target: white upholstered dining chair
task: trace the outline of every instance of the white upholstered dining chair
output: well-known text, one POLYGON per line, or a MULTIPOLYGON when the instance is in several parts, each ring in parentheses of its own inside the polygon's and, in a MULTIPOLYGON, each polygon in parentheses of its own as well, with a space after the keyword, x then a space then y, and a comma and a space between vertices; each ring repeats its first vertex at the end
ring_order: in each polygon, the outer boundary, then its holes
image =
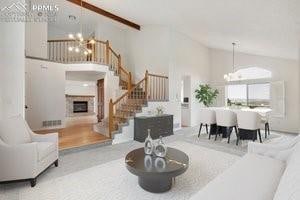
POLYGON ((266 139, 269 134, 270 136, 270 128, 269 117, 268 112, 265 116, 261 116, 261 123, 264 125, 265 129, 265 137, 266 139))
POLYGON ((208 131, 208 126, 215 125, 216 123, 216 115, 215 111, 209 108, 201 108, 200 111, 200 125, 198 137, 199 137, 201 132, 202 126, 205 126, 206 128, 206 133, 209 134, 209 138, 210 140, 210 136, 211 136, 208 131))
POLYGON ((41 173, 53 164, 57 167, 58 165, 58 134, 56 133, 44 135, 40 135, 33 133, 24 119, 20 115, 15 117, 9 118, 0 121, 0 183, 5 183, 21 181, 30 181, 32 187, 36 186, 36 179, 41 173))
POLYGON ((238 128, 239 130, 236 144, 238 145, 238 143, 241 138, 242 134, 247 134, 252 133, 252 138, 250 138, 254 141, 257 137, 257 133, 259 135, 259 139, 262 144, 262 142, 260 129, 261 121, 261 116, 257 112, 247 111, 238 111, 237 114, 238 128))
MULTIPOLYGON (((234 128, 236 133, 237 134, 238 134, 237 129, 237 118, 236 113, 230 110, 223 109, 219 109, 217 110, 216 111, 216 118, 218 129, 224 127, 226 128, 226 135, 228 139, 228 143, 230 143, 230 139, 232 128, 234 128)), ((214 139, 217 139, 217 135, 219 134, 216 134, 216 138, 214 139)))

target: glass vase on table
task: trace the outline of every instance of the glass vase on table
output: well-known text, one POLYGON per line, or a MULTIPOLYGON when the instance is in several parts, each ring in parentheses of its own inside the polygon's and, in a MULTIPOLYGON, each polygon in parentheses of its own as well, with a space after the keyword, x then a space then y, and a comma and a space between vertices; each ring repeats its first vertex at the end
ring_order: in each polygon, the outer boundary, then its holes
POLYGON ((152 155, 152 154, 154 150, 154 146, 153 139, 151 137, 151 131, 150 129, 146 130, 148 131, 148 135, 146 139, 145 138, 144 151, 146 155, 151 155, 152 155))

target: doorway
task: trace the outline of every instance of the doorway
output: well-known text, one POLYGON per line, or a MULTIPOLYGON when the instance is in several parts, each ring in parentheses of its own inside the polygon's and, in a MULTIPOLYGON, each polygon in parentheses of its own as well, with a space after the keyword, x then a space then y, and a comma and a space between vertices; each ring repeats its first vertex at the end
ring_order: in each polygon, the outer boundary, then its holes
POLYGON ((191 96, 192 98, 191 91, 191 77, 189 76, 183 76, 181 80, 181 123, 182 127, 190 127, 191 125, 191 96))
POLYGON ((97 85, 98 101, 98 112, 97 119, 98 117, 98 122, 101 122, 104 118, 104 79, 101 79, 97 81, 97 85))

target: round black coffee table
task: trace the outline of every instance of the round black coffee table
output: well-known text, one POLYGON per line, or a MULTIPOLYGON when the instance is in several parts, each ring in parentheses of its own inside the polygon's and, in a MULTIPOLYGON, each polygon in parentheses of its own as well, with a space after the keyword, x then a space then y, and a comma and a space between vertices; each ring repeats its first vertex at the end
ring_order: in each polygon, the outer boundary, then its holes
POLYGON ((172 185, 172 179, 184 173, 188 169, 189 163, 189 159, 187 155, 183 152, 179 150, 172 148, 168 147, 167 154, 166 158, 160 158, 155 156, 145 155, 144 152, 144 148, 141 148, 134 150, 127 154, 125 161, 127 169, 134 175, 138 176, 138 181, 140 186, 144 189, 150 192, 157 193, 165 192, 171 189, 172 185))

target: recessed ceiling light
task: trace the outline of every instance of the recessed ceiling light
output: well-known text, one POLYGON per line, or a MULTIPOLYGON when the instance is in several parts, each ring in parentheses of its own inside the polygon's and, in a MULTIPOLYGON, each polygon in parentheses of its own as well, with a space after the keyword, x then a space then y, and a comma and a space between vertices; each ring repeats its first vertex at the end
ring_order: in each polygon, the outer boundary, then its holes
POLYGON ((85 83, 86 84, 83 84, 84 87, 88 87, 89 85, 85 83))
POLYGON ((69 20, 75 21, 76 20, 76 16, 73 15, 69 15, 69 20))

